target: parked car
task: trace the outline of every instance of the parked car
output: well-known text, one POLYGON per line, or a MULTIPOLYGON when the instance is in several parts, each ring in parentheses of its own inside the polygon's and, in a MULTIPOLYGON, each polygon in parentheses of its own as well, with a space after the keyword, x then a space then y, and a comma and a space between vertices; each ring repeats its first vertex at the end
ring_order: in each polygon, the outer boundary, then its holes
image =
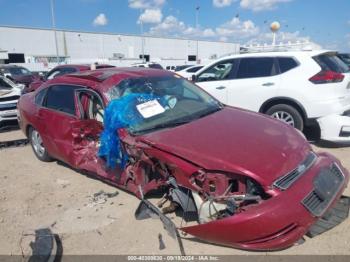
POLYGON ((337 56, 336 52, 322 51, 315 51, 266 52, 235 55, 222 58, 204 67, 196 73, 193 80, 201 87, 218 99, 223 103, 266 114, 282 121, 302 131, 305 126, 317 123, 320 127, 321 133, 321 139, 336 142, 350 142, 350 76, 349 69, 337 56))
POLYGON ((0 129, 2 129, 9 125, 17 124, 17 103, 19 98, 21 94, 21 90, 23 89, 23 85, 17 85, 3 75, 0 74, 0 129))
POLYGON ((163 68, 160 64, 153 62, 147 62, 145 63, 136 63, 131 66, 134 67, 149 68, 158 69, 163 69, 163 68))
POLYGON ((39 79, 39 75, 33 73, 26 68, 21 66, 13 65, 0 65, 0 73, 4 75, 15 83, 18 84, 24 84, 25 86, 29 86, 32 82, 37 80, 39 79))
MULTIPOLYGON (((41 161, 60 160, 74 168, 96 176, 134 194, 145 202, 148 193, 160 190, 167 193, 165 199, 172 202, 164 211, 181 210, 186 221, 194 214, 194 220, 199 222, 178 229, 209 242, 248 250, 275 250, 290 247, 306 234, 317 235, 331 228, 345 219, 349 209, 349 199, 341 197, 349 179, 349 173, 334 156, 327 153, 315 153, 300 132, 284 123, 260 114, 224 105, 197 86, 169 71, 139 68, 116 68, 91 71, 68 75, 48 81, 35 91, 22 96, 19 101, 20 125, 25 135, 29 138, 35 155, 41 161), (333 223, 333 216, 339 215, 337 222, 333 223), (331 222, 324 226, 324 219, 331 222)), ((147 202, 153 213, 159 209, 147 202)), ((138 214, 145 206, 138 207, 138 214)), ((141 218, 148 214, 141 212, 141 218)))
POLYGON ((179 65, 175 66, 175 67, 174 71, 177 72, 181 71, 192 66, 193 65, 179 65))
POLYGON ((338 56, 347 66, 349 66, 350 69, 350 54, 344 53, 339 53, 338 56))
POLYGON ((166 70, 173 71, 175 71, 175 66, 166 66, 166 70))
MULTIPOLYGON (((63 75, 79 72, 87 71, 91 69, 91 65, 85 64, 66 64, 64 65, 59 65, 54 68, 48 72, 45 76, 38 79, 30 84, 29 87, 24 90, 25 94, 27 92, 31 92, 38 88, 38 87, 46 81, 63 75)), ((93 66, 96 68, 94 69, 110 68, 114 67, 114 66, 106 64, 97 64, 93 66)))
POLYGON ((196 73, 199 70, 205 66, 201 65, 193 65, 195 66, 191 66, 182 70, 175 72, 179 75, 185 78, 190 80, 192 79, 192 75, 196 73))

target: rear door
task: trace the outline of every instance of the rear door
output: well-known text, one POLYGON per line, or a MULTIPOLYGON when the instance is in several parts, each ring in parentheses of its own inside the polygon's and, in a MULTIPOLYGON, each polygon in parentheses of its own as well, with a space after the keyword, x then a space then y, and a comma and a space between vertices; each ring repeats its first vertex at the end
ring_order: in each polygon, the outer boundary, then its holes
POLYGON ((81 88, 81 86, 67 85, 58 85, 60 84, 48 87, 44 98, 42 104, 38 111, 38 116, 40 129, 38 130, 42 137, 44 144, 47 148, 51 156, 70 164, 72 163, 72 141, 71 122, 78 120, 77 109, 75 105, 75 94, 74 90, 81 88))

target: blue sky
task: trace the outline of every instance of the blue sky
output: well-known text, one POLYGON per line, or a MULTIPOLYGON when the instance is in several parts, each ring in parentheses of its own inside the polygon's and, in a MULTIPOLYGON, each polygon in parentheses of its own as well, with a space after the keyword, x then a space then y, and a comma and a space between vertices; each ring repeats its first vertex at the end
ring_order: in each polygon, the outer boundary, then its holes
MULTIPOLYGON (((285 41, 309 40, 317 43, 326 48, 344 51, 350 51, 350 0, 55 0, 56 28, 87 31, 140 34, 141 20, 143 25, 145 34, 156 35, 226 41, 244 43, 271 43, 269 24, 273 21, 280 21, 281 27, 277 42, 285 41), (195 16, 197 6, 199 6, 199 25, 197 28, 195 16)), ((9 25, 51 28, 50 0, 0 0, 0 25, 9 25)))

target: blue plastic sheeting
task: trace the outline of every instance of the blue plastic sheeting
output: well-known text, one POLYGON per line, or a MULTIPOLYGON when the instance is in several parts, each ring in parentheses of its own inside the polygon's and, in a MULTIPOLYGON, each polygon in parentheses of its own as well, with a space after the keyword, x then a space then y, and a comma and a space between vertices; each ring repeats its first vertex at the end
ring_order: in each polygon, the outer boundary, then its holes
POLYGON ((134 93, 111 101, 105 110, 104 117, 104 130, 99 138, 101 143, 98 156, 106 159, 107 167, 114 168, 118 165, 122 168, 124 168, 127 162, 128 158, 127 154, 123 151, 117 130, 121 128, 127 128, 132 127, 144 121, 144 119, 135 106, 149 101, 157 99, 160 104, 164 104, 164 99, 158 96, 147 94, 134 93))

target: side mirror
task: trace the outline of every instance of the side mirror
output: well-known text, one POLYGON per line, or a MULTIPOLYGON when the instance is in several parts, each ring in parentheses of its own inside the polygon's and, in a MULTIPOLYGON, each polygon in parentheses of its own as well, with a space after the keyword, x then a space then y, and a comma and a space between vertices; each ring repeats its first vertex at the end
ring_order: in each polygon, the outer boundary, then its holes
POLYGON ((191 78, 192 83, 193 82, 196 82, 197 81, 197 77, 194 73, 191 78))

